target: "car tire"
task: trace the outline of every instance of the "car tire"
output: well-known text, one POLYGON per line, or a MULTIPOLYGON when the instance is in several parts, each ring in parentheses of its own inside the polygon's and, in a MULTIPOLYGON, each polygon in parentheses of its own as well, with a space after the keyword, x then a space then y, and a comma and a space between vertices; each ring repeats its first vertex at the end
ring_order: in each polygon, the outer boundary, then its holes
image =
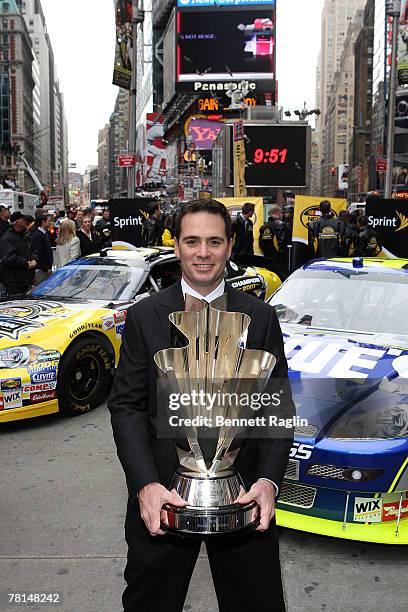
POLYGON ((58 396, 59 410, 63 415, 76 416, 90 411, 106 400, 112 382, 113 362, 112 347, 102 338, 86 337, 78 340, 68 348, 62 357, 59 369, 57 391, 58 396))

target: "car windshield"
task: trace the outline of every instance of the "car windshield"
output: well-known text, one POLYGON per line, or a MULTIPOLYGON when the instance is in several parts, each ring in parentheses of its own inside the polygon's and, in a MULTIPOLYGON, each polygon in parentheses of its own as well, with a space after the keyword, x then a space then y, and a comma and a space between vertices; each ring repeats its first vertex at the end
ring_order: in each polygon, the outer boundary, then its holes
POLYGON ((408 319, 406 315, 408 299, 408 274, 383 273, 349 269, 339 270, 308 270, 296 271, 288 280, 271 298, 269 303, 275 307, 280 323, 293 323, 327 329, 358 331, 368 333, 383 333, 408 336, 408 319))
POLYGON ((125 301, 132 298, 138 290, 146 274, 143 265, 127 265, 116 260, 102 259, 95 261, 87 259, 77 260, 59 269, 36 287, 32 291, 31 296, 36 297, 57 299, 72 298, 84 300, 125 301))

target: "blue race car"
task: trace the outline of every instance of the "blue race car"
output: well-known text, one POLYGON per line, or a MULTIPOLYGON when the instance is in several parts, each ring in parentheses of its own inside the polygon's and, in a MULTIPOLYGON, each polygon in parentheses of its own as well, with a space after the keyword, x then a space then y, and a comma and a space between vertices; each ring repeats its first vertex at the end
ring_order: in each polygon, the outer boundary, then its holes
POLYGON ((304 420, 297 428, 288 466, 278 502, 277 521, 279 525, 319 534, 378 543, 408 544, 408 260, 356 259, 314 260, 292 274, 268 301, 276 310, 282 328, 297 416, 304 420))

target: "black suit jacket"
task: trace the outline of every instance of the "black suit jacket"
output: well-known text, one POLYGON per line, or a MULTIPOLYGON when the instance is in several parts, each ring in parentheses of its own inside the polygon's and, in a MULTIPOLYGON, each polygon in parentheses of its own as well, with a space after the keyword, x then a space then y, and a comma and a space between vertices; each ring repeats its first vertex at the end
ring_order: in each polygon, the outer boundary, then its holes
MULTIPOLYGON (((177 454, 172 439, 157 438, 155 423, 156 419, 156 373, 154 358, 156 352, 170 346, 169 325, 168 317, 171 312, 185 310, 180 281, 166 289, 142 300, 129 308, 123 333, 120 358, 108 404, 118 455, 126 475, 129 492, 135 494, 145 485, 152 482, 161 482, 165 487, 169 486, 178 464, 177 454)), ((268 350, 276 356, 277 362, 273 372, 273 378, 287 378, 287 362, 284 354, 282 335, 274 309, 258 299, 238 291, 226 284, 228 310, 248 314, 251 318, 246 347, 268 350)), ((248 488, 259 478, 264 477, 273 481, 280 487, 287 464, 293 434, 289 433, 286 438, 264 439, 249 439, 244 441, 235 464, 248 488)))
POLYGON ((31 233, 30 238, 30 244, 33 251, 36 254, 38 262, 38 268, 46 272, 52 269, 53 261, 53 256, 51 242, 48 234, 41 231, 37 228, 31 233))

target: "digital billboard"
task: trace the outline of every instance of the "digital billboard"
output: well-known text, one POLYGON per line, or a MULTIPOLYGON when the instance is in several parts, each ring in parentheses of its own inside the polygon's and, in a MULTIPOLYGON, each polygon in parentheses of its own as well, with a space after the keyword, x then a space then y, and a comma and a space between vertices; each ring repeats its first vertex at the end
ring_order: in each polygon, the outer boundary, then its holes
POLYGON ((207 0, 193 5, 193 0, 179 0, 176 18, 176 91, 200 93, 205 94, 212 91, 225 92, 230 88, 230 83, 235 83, 237 88, 242 81, 248 81, 248 95, 253 94, 257 91, 275 91, 275 4, 270 1, 266 4, 257 2, 221 3, 214 4, 207 0))
MULTIPOLYGON (((247 187, 268 187, 299 188, 307 186, 308 171, 310 163, 310 127, 303 125, 273 124, 244 124, 246 161, 245 180, 247 187)), ((230 158, 230 168, 232 177, 233 160, 230 158)), ((230 136, 232 143, 232 128, 230 136)))

